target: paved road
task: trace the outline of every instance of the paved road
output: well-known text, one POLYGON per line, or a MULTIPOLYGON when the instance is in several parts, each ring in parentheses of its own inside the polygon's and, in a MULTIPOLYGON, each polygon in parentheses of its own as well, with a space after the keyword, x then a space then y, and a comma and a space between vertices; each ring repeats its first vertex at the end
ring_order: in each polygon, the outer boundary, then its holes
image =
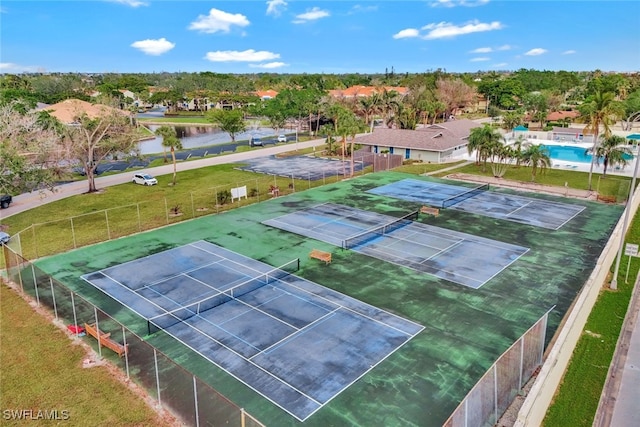
MULTIPOLYGON (((177 171, 183 171, 201 168, 206 166, 237 162, 260 157, 268 156, 284 152, 324 145, 325 139, 318 139, 309 141, 277 146, 268 146, 255 150, 177 163, 177 171)), ((54 192, 47 191, 42 193, 35 192, 23 194, 13 197, 13 201, 9 208, 0 210, 0 220, 32 208, 39 206, 74 195, 85 193, 88 189, 88 184, 86 180, 62 184, 56 187, 54 192)), ((114 185, 126 183, 131 181, 132 171, 106 176, 96 177, 96 185, 98 189, 114 185)), ((173 165, 171 163, 158 167, 143 169, 149 173, 156 176, 173 174, 173 165)))

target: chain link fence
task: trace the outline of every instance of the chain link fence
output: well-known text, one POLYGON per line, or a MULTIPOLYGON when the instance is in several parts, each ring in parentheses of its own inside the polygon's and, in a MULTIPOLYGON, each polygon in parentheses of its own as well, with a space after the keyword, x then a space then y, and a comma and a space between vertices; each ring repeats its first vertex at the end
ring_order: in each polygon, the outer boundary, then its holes
MULTIPOLYGON (((7 246, 2 246, 1 250, 5 266, 4 273, 7 279, 19 285, 22 292, 32 297, 39 307, 45 307, 51 311, 57 324, 63 324, 77 339, 81 339, 92 347, 99 356, 120 368, 128 380, 132 380, 143 387, 160 408, 169 410, 181 423, 191 426, 220 425, 246 427, 265 427, 260 422, 195 375, 189 372, 143 339, 143 332, 129 329, 109 314, 55 280, 7 246), (86 333, 90 330, 98 331, 96 336, 86 333)), ((112 309, 114 313, 122 308, 113 305, 112 309)))
POLYGON ((445 427, 487 427, 494 426, 524 385, 541 365, 543 360, 548 315, 553 308, 548 311, 508 349, 499 358, 475 385, 443 425, 445 427))

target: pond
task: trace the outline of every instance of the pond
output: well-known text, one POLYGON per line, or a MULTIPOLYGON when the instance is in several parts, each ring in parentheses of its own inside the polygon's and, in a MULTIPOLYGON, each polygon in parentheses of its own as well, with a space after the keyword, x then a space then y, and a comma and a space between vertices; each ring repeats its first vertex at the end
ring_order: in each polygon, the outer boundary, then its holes
MULTIPOLYGON (((228 144, 231 140, 229 134, 215 127, 209 126, 169 126, 175 129, 176 135, 181 141, 184 149, 189 149, 207 146, 228 144)), ((152 137, 152 138, 144 140, 139 143, 140 154, 155 154, 163 152, 162 141, 162 137, 152 137)), ((236 141, 248 141, 252 135, 261 137, 272 136, 275 138, 276 133, 272 128, 258 127, 252 127, 244 132, 236 135, 236 141)), ((161 125, 150 125, 144 125, 154 133, 161 125)))

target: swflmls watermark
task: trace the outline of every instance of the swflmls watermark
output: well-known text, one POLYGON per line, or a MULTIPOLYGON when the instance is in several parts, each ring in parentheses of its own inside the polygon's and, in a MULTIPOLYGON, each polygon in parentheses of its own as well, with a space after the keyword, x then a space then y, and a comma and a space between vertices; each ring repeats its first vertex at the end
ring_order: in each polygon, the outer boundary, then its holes
POLYGON ((56 409, 50 410, 26 409, 4 409, 2 412, 2 419, 9 421, 18 421, 22 420, 27 421, 41 420, 64 421, 70 419, 70 410, 60 410, 56 409))

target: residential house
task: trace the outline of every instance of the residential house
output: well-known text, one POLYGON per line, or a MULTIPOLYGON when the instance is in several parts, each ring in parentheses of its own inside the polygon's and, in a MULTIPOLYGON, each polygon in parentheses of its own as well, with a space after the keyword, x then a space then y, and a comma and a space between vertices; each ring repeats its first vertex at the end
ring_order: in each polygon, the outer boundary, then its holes
POLYGON ((382 87, 368 86, 356 85, 346 89, 330 90, 328 92, 333 98, 342 99, 353 99, 369 97, 376 93, 381 94, 385 90, 388 92, 394 91, 403 96, 409 92, 409 89, 405 87, 398 87, 388 86, 382 87))
POLYGON ((441 163, 463 155, 467 152, 468 139, 471 129, 482 125, 470 120, 462 119, 436 124, 414 130, 390 129, 382 127, 376 128, 372 133, 362 136, 356 137, 355 143, 367 147, 371 152, 397 154, 403 155, 405 159, 409 159, 432 163, 441 163))

